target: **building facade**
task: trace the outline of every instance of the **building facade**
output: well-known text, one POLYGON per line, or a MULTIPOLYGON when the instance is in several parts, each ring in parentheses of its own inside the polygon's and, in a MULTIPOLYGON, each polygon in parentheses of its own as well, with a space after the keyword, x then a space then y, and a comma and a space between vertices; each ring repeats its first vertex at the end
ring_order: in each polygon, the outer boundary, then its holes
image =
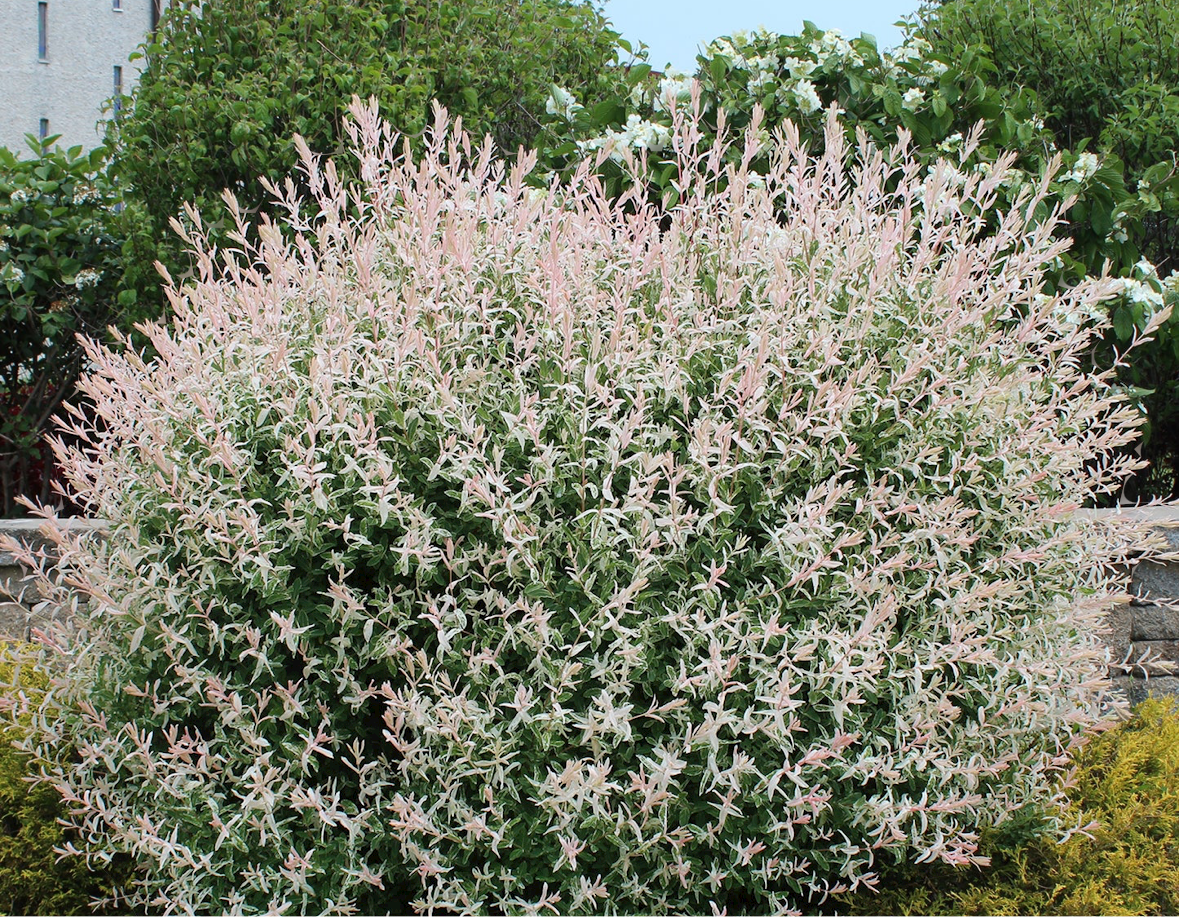
POLYGON ((112 97, 130 92, 143 64, 129 58, 154 29, 167 0, 0 0, 0 144, 24 156, 29 155, 25 134, 42 137, 60 135, 59 145, 92 148, 102 143, 105 121, 112 113, 104 110, 112 97))

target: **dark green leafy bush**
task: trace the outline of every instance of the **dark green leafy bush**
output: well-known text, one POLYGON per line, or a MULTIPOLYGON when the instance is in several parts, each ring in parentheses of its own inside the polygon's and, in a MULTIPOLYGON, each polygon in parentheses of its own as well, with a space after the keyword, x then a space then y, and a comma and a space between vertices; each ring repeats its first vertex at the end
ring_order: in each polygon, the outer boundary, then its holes
POLYGON ((925 6, 913 32, 930 42, 938 54, 954 56, 974 50, 983 52, 993 65, 991 84, 1002 90, 1033 90, 1042 106, 1047 124, 1066 147, 1112 153, 1125 165, 1128 182, 1147 207, 1146 232, 1140 242, 1143 254, 1165 274, 1179 268, 1179 171, 1176 167, 1179 127, 1179 8, 1170 0, 953 0, 925 6))
POLYGON ((0 324, 5 329, 0 341, 0 517, 10 517, 17 512, 16 498, 23 495, 47 502, 52 498, 52 459, 42 439, 64 398, 71 395, 82 364, 82 351, 74 335, 102 336, 108 323, 116 320, 121 241, 115 197, 106 178, 104 154, 100 149, 85 154, 79 146, 66 151, 54 146, 55 137, 39 143, 30 137, 34 155, 26 158, 0 147, 0 324))
POLYGON ((119 177, 125 187, 132 231, 126 264, 127 280, 152 318, 159 316, 162 296, 153 263, 160 259, 177 278, 191 267, 169 224, 184 218, 184 204, 194 204, 211 224, 226 219, 220 196, 228 188, 248 214, 270 200, 259 178, 282 179, 298 162, 293 137, 299 133, 313 149, 337 155, 337 166, 347 175, 354 174, 341 124, 351 96, 377 97, 384 116, 416 146, 429 120, 429 101, 436 98, 462 119, 474 136, 490 133, 502 150, 514 151, 536 135, 551 82, 557 81, 598 93, 615 79, 606 65, 614 58, 618 36, 591 5, 577 0, 234 0, 173 0, 153 41, 144 49, 146 68, 111 135, 119 177))

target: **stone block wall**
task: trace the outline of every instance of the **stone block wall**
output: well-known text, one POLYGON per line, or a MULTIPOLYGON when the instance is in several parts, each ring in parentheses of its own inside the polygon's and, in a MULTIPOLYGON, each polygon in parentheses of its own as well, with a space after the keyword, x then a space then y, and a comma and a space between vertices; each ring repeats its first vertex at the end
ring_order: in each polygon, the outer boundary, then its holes
MULTIPOLYGON (((60 609, 43 606, 41 593, 24 568, 11 553, 0 549, 0 638, 30 640, 33 629, 44 627, 60 609)), ((9 536, 37 550, 48 546, 48 542, 39 534, 40 520, 34 519, 0 520, 0 536, 9 536)), ((75 519, 69 524, 91 529, 102 529, 102 524, 91 520, 75 519)))
POLYGON ((1156 530, 1165 537, 1176 558, 1163 563, 1143 562, 1135 568, 1131 591, 1134 597, 1129 605, 1113 610, 1110 617, 1110 632, 1108 640, 1114 660, 1123 662, 1110 668, 1114 683, 1123 689, 1134 705, 1149 696, 1179 696, 1179 508, 1152 507, 1120 511, 1156 523, 1156 530))

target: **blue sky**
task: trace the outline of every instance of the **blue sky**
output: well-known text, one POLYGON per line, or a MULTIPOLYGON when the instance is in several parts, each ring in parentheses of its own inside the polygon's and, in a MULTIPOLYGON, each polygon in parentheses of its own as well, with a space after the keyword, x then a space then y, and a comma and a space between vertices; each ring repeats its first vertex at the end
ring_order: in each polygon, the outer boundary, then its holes
POLYGON ((740 29, 753 29, 760 25, 778 33, 797 34, 807 19, 822 28, 837 28, 850 37, 865 32, 875 35, 881 48, 899 45, 903 35, 893 24, 903 16, 916 12, 919 0, 788 0, 605 0, 604 12, 624 38, 634 43, 644 41, 650 49, 650 63, 658 70, 668 63, 685 72, 694 71, 697 45, 740 29))

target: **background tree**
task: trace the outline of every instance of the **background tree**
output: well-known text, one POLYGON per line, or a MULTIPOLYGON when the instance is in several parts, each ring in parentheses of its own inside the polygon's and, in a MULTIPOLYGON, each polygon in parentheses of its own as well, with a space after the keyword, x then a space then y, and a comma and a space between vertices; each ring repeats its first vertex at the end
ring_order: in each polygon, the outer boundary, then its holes
POLYGON ((73 394, 75 380, 82 364, 82 351, 75 337, 79 333, 101 338, 120 312, 117 302, 121 240, 114 193, 107 181, 103 149, 84 154, 80 146, 65 150, 54 146, 57 136, 40 141, 28 136, 33 155, 23 158, 0 146, 0 324, 6 331, 0 339, 0 518, 24 512, 15 500, 21 495, 51 502, 52 458, 42 438, 63 399, 73 394))
POLYGON ((383 115, 414 144, 427 124, 431 99, 443 103, 475 136, 490 134, 501 150, 512 152, 535 137, 553 81, 595 94, 616 79, 611 64, 619 38, 595 7, 580 0, 393 0, 179 0, 173 3, 152 43, 145 47, 146 67, 133 99, 111 133, 119 177, 126 187, 131 234, 127 251, 127 283, 138 291, 148 312, 160 304, 159 279, 151 264, 158 258, 174 272, 185 268, 182 247, 168 226, 189 201, 213 222, 222 214, 221 192, 230 188, 247 213, 270 200, 259 179, 285 176, 298 160, 292 137, 300 133, 314 150, 335 155, 343 152, 341 122, 351 97, 377 97, 383 115))
POLYGON ((931 43, 937 52, 950 55, 981 47, 994 65, 993 80, 1003 88, 1026 87, 1038 94, 1048 124, 1063 145, 1114 153, 1125 164, 1127 177, 1155 212, 1147 218, 1142 252, 1166 274, 1179 268, 1179 182, 1175 182, 1179 125, 1179 7, 1169 0, 953 0, 924 7, 915 33, 931 43))

